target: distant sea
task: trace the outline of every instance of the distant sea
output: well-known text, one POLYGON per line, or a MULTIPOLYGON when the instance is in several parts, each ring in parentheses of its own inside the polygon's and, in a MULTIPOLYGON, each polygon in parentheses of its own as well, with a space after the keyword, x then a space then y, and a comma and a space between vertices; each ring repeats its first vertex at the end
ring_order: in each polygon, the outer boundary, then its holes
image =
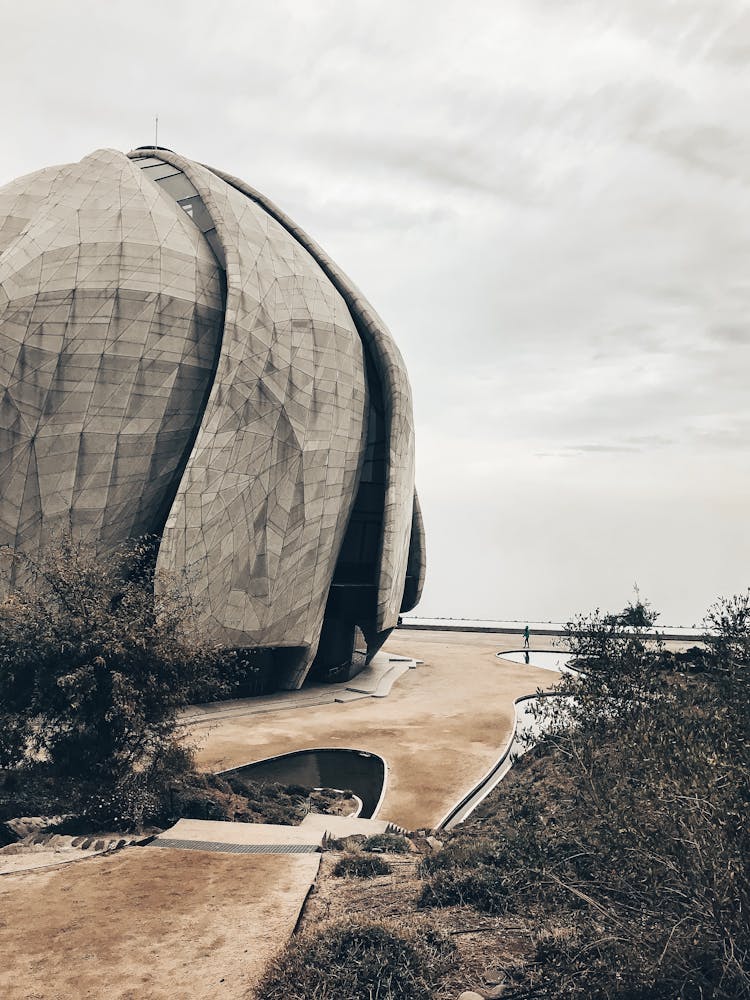
MULTIPOLYGON (((559 632, 565 628, 565 623, 549 621, 497 620, 489 620, 440 617, 433 618, 405 615, 401 617, 404 625, 415 625, 423 627, 438 627, 462 629, 487 629, 511 632, 522 632, 527 624, 531 632, 559 632)), ((652 628, 641 630, 646 634, 668 634, 672 636, 683 636, 687 639, 701 635, 701 630, 695 626, 689 627, 660 624, 652 628)))

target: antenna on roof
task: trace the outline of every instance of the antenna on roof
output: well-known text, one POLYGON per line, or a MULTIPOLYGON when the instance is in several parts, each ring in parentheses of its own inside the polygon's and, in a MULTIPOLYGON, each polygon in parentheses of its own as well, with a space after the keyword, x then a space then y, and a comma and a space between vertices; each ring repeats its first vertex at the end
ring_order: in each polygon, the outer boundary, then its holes
POLYGON ((154 148, 158 148, 158 113, 155 117, 155 135, 154 148))

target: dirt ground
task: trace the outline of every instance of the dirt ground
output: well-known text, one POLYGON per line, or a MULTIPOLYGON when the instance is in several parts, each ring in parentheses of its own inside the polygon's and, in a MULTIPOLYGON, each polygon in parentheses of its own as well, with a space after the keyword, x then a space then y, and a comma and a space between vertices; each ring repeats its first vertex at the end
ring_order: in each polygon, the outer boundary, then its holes
POLYGON ((431 1000, 453 1000, 465 990, 477 990, 483 996, 494 987, 506 983, 513 970, 522 965, 530 950, 534 931, 533 922, 514 915, 507 917, 491 917, 468 906, 420 909, 418 903, 424 884, 418 872, 422 855, 385 855, 392 869, 391 874, 365 880, 357 878, 340 878, 332 874, 341 853, 324 854, 316 887, 306 903, 300 925, 300 932, 314 934, 325 933, 325 925, 347 919, 368 922, 389 921, 397 927, 438 928, 450 937, 457 949, 452 969, 431 1000))
MULTIPOLYGON (((513 699, 555 683, 556 673, 497 659, 496 651, 519 647, 521 640, 490 634, 403 630, 393 634, 384 648, 388 653, 415 657, 425 662, 398 679, 387 698, 322 705, 196 724, 191 731, 199 743, 198 766, 212 770, 239 765, 259 758, 298 749, 318 747, 351 747, 379 753, 386 759, 389 771, 385 800, 378 815, 410 829, 435 826, 462 795, 475 785, 495 762, 510 735, 514 719, 513 699)), ((535 648, 548 648, 550 640, 533 641, 535 648)))
POLYGON ((147 848, 129 848, 112 856, 94 858, 43 872, 4 876, 0 881, 0 995, 6 1000, 194 1000, 244 997, 274 952, 283 945, 293 929, 302 900, 317 871, 320 855, 240 855, 147 848))
MULTIPOLYGON (((244 998, 271 956, 288 939, 320 855, 240 855, 135 847, 52 869, 0 877, 0 995, 3 1000, 195 1000, 211 997, 244 998)), ((195 726, 204 742, 199 759, 204 768, 226 767, 287 750, 318 746, 356 747, 382 753, 391 768, 382 816, 408 827, 433 826, 492 765, 510 735, 515 697, 555 683, 555 673, 500 661, 495 651, 519 645, 496 635, 403 631, 389 641, 388 651, 426 661, 399 679, 388 697, 268 713, 195 726)))

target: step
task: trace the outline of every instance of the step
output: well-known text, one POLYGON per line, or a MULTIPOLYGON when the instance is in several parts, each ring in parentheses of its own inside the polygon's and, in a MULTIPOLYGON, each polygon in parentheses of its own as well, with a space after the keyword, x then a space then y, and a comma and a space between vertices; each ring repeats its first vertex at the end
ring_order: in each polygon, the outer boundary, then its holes
POLYGON ((175 825, 156 836, 150 846, 179 847, 183 849, 228 850, 232 853, 311 853, 319 850, 322 845, 324 831, 319 831, 314 827, 290 826, 278 824, 260 824, 188 819, 181 819, 175 825))

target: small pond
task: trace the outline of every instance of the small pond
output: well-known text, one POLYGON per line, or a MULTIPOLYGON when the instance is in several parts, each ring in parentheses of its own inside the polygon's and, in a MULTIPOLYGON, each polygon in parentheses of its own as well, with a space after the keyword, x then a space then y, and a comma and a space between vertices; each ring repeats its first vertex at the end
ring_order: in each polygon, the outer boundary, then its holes
POLYGON ((559 672, 568 672, 568 664, 572 657, 568 650, 545 651, 524 649, 524 650, 503 651, 496 654, 500 658, 509 660, 516 663, 524 664, 559 672))
POLYGON ((239 775, 255 781, 266 781, 300 785, 315 788, 333 788, 351 791, 362 800, 363 806, 359 816, 363 818, 372 818, 380 803, 385 784, 386 772, 385 761, 379 756, 362 750, 330 748, 296 751, 227 770, 220 773, 239 775))

